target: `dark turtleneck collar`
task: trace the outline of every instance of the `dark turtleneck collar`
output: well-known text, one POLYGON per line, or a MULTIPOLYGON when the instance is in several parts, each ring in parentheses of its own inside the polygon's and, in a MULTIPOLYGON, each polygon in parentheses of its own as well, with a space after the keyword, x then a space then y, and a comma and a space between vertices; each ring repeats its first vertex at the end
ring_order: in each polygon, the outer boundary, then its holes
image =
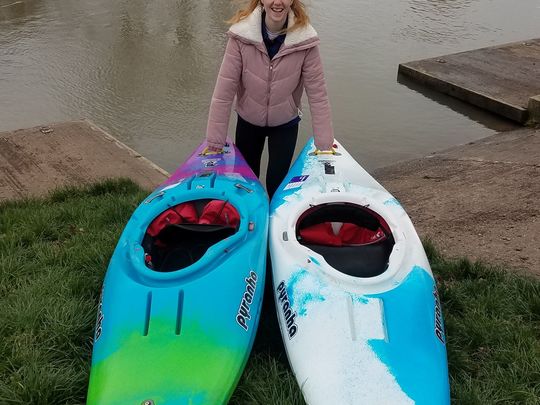
MULTIPOLYGON (((273 40, 269 39, 267 28, 265 22, 265 12, 263 11, 262 15, 261 32, 262 30, 263 41, 267 49, 270 59, 272 59, 278 52, 280 48, 285 41, 286 33, 282 34, 278 36, 273 40)), ((284 25, 287 26, 287 19, 284 25)))

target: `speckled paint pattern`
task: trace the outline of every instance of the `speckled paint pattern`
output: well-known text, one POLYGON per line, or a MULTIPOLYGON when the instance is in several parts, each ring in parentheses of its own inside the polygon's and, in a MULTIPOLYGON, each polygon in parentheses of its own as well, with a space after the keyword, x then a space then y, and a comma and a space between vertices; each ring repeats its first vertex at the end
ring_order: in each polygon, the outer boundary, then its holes
POLYGON ((278 316, 289 360, 308 404, 450 404, 449 388, 443 318, 434 279, 421 243, 411 222, 400 203, 359 165, 340 144, 336 143, 336 155, 314 155, 314 146, 311 140, 301 153, 272 200, 270 211, 270 248, 278 316), (317 205, 336 202, 352 203, 373 210, 386 221, 393 236, 394 242, 386 270, 380 275, 369 277, 356 277, 340 272, 328 264, 322 255, 300 244, 295 238, 297 221, 304 212, 317 205))

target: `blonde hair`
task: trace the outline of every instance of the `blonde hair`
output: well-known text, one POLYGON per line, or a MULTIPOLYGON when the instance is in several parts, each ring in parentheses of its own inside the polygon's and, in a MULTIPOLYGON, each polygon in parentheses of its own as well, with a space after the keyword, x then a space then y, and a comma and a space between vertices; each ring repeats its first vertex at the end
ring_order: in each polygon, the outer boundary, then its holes
MULTIPOLYGON (((283 30, 283 32, 290 32, 308 25, 310 21, 305 6, 301 0, 293 0, 291 5, 291 9, 293 12, 295 17, 295 21, 294 25, 283 30)), ((248 0, 247 2, 243 1, 235 1, 238 3, 244 3, 244 6, 237 10, 234 16, 226 22, 230 24, 234 24, 246 18, 261 4, 260 0, 248 0)))

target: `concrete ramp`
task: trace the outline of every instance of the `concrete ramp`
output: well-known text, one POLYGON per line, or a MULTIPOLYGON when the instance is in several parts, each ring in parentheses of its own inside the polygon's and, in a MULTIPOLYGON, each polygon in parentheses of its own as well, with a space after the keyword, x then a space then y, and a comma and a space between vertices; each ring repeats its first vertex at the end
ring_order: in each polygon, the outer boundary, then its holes
POLYGON ((507 264, 540 278, 540 206, 537 201, 540 194, 540 129, 524 128, 518 130, 501 133, 464 145, 451 148, 421 159, 411 160, 376 170, 374 175, 405 207, 421 237, 433 240, 445 256, 464 257, 496 264, 507 264))
POLYGON ((513 43, 400 64, 398 73, 424 85, 523 124, 529 121, 540 122, 540 38, 513 43))
POLYGON ((61 186, 78 185, 95 182, 106 178, 123 177, 130 178, 142 187, 149 190, 153 189, 168 177, 168 173, 117 140, 90 122, 83 120, 0 133, 0 200, 44 195, 53 189, 61 186))

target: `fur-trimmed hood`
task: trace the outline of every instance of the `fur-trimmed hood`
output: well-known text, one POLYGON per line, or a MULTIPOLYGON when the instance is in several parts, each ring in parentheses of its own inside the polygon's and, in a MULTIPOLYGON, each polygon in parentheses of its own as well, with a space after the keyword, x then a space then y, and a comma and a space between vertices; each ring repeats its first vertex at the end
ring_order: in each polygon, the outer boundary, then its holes
MULTIPOLYGON (((249 16, 239 22, 232 25, 228 31, 228 35, 236 38, 243 42, 251 43, 255 45, 260 45, 264 47, 262 33, 261 31, 263 7, 259 5, 249 16)), ((294 30, 287 33, 283 46, 279 53, 281 54, 288 49, 304 49, 319 44, 318 34, 309 23, 308 25, 294 30)), ((290 9, 288 17, 288 27, 294 25, 295 17, 293 11, 290 9)))

